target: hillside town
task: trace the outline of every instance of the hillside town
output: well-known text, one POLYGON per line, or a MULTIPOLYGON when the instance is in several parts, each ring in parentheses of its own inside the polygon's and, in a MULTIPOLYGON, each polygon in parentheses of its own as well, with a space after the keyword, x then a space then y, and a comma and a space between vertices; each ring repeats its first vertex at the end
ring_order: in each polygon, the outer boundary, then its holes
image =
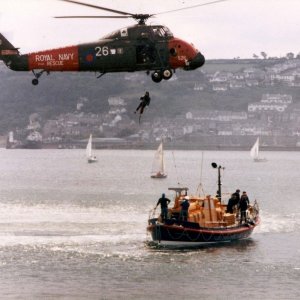
MULTIPOLYGON (((27 147, 32 148, 79 148, 85 146, 88 136, 93 133, 96 148, 116 147, 121 148, 146 148, 155 145, 162 139, 168 141, 167 146, 171 147, 217 149, 235 148, 240 149, 248 149, 257 136, 261 137, 262 147, 269 149, 285 148, 290 149, 300 149, 300 101, 293 96, 300 87, 300 59, 279 59, 263 68, 259 67, 246 67, 241 70, 228 72, 223 70, 201 70, 201 80, 193 81, 193 91, 196 95, 200 95, 204 92, 221 97, 231 91, 244 91, 248 93, 250 89, 259 88, 262 92, 255 98, 249 99, 247 109, 238 111, 226 110, 189 109, 186 105, 186 111, 182 111, 175 117, 155 117, 151 120, 145 119, 139 124, 137 117, 133 113, 128 102, 120 96, 111 95, 106 101, 108 109, 100 113, 88 112, 84 109, 90 101, 87 97, 79 97, 73 111, 61 114, 52 119, 44 120, 34 110, 29 117, 29 125, 25 128, 12 128, 8 136, 7 148, 27 147), (290 91, 290 93, 278 93, 278 87, 284 87, 284 91, 290 91)), ((135 80, 138 74, 124 74, 124 79, 128 81, 135 80)), ((175 74, 171 80, 178 80, 175 74)))

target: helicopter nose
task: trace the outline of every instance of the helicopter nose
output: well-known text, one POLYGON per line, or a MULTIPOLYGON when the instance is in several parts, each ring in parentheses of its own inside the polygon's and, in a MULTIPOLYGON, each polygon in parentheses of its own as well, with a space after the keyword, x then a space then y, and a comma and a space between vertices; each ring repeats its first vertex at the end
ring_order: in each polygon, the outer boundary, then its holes
POLYGON ((187 68, 189 70, 194 70, 204 65, 205 61, 205 58, 199 51, 196 56, 191 60, 190 59, 189 64, 187 68))

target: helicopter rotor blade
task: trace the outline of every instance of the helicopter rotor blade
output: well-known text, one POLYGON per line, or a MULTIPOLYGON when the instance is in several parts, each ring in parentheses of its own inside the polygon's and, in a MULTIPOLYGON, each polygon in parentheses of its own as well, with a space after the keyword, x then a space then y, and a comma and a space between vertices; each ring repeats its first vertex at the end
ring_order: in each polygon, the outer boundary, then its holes
POLYGON ((123 15, 121 16, 59 16, 54 18, 110 18, 132 18, 136 20, 137 20, 140 25, 142 24, 144 25, 147 20, 152 17, 157 15, 175 12, 188 9, 209 5, 221 2, 228 1, 230 0, 217 0, 191 6, 178 9, 161 12, 154 14, 134 14, 108 8, 90 4, 84 3, 79 1, 71 0, 58 0, 61 1, 66 2, 93 8, 107 11, 123 15))
POLYGON ((213 1, 200 4, 191 6, 178 9, 172 10, 161 12, 155 14, 153 15, 158 15, 163 14, 175 12, 188 9, 194 8, 198 7, 203 6, 214 4, 221 2, 230 1, 228 0, 215 0, 217 1, 213 1))
POLYGON ((61 19, 64 18, 64 19, 83 18, 132 18, 132 16, 57 16, 53 18, 61 19))
POLYGON ((107 11, 123 15, 133 16, 133 14, 117 10, 107 8, 95 5, 85 3, 77 1, 69 0, 61 0, 59 1, 67 2, 84 6, 93 8, 107 11))

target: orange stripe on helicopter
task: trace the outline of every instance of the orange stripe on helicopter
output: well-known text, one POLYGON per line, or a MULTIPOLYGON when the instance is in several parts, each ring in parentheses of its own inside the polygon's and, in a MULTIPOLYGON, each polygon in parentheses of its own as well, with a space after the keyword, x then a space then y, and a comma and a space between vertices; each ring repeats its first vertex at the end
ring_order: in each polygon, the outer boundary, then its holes
POLYGON ((72 46, 68 47, 56 49, 37 52, 28 54, 29 68, 30 70, 35 69, 43 69, 49 71, 79 71, 79 61, 78 46, 72 46))
POLYGON ((18 50, 14 49, 12 50, 3 50, 1 51, 1 55, 5 56, 6 55, 18 55, 19 54, 18 50))

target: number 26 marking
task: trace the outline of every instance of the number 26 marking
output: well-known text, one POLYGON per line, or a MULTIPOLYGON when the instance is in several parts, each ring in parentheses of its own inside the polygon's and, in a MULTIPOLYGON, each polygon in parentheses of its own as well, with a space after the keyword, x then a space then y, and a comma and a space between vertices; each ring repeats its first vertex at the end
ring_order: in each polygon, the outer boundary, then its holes
POLYGON ((109 55, 109 48, 106 46, 102 46, 104 47, 97 46, 95 49, 96 53, 96 57, 106 56, 109 55))

